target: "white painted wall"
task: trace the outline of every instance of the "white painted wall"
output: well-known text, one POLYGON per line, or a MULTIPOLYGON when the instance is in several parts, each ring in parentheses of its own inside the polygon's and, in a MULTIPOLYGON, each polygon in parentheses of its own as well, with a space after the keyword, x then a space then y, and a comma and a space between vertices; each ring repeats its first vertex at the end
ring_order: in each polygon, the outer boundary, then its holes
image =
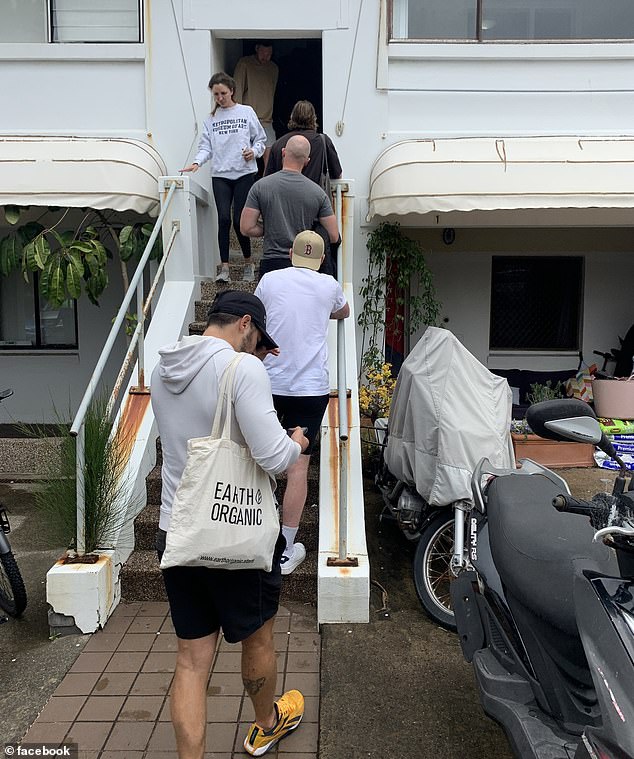
POLYGON ((492 255, 571 255, 584 257, 584 274, 585 304, 581 328, 583 357, 589 365, 596 361, 601 365, 602 359, 593 355, 593 349, 605 351, 618 346, 618 336, 624 336, 634 320, 631 298, 624 292, 623 283, 634 276, 634 257, 631 253, 631 230, 582 229, 574 230, 495 229, 491 230, 456 230, 456 242, 447 247, 442 240, 442 230, 412 230, 412 236, 419 241, 428 263, 434 274, 438 297, 442 304, 441 322, 456 335, 482 363, 491 368, 513 368, 541 370, 554 370, 576 368, 578 361, 577 355, 532 355, 489 353, 488 330, 490 306, 491 261, 492 255))
MULTIPOLYGON (((323 127, 336 144, 346 177, 354 180, 357 199, 354 280, 358 286, 365 271, 365 236, 372 226, 365 223, 369 175, 375 159, 388 145, 403 139, 426 136, 545 134, 632 134, 634 119, 634 44, 627 42, 607 44, 453 44, 387 43, 384 35, 385 3, 356 0, 284 0, 273 5, 252 0, 235 0, 227 5, 200 0, 146 1, 144 44, 56 45, 33 42, 35 2, 29 4, 30 27, 24 42, 7 34, 0 38, 0 70, 10 108, 4 108, 0 133, 123 135, 149 140, 161 154, 171 175, 188 163, 196 147, 201 122, 211 107, 207 85, 210 74, 222 67, 232 71, 244 38, 321 38, 323 55, 323 127)), ((473 251, 435 252, 429 257, 453 328, 479 357, 487 359, 488 311, 488 262, 492 251, 485 246, 473 251), (471 287, 465 294, 465 276, 471 287)), ((632 316, 627 294, 613 291, 607 311, 601 295, 604 280, 620 279, 613 271, 632 271, 632 255, 620 241, 611 249, 600 245, 599 236, 581 234, 577 248, 587 253, 584 352, 613 346, 616 334, 629 326, 632 316), (603 271, 607 259, 620 264, 603 271)), ((526 232, 518 230, 490 236, 504 241, 503 253, 518 250, 526 232)), ((24 374, 43 377, 51 359, 38 356, 24 363, 24 374)), ((213 208, 200 222, 213 240, 213 208)), ((208 171, 202 170, 194 180, 209 187, 208 171)), ((87 366, 92 356, 82 342, 81 363, 87 366)), ((76 397, 75 375, 69 379, 76 397)), ((555 244, 549 252, 562 252, 555 244)))

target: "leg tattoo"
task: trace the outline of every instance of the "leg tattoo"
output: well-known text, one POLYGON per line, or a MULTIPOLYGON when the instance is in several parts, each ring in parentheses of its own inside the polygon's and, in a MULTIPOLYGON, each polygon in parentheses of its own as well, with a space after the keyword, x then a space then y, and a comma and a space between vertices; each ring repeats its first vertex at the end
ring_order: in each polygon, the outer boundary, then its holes
POLYGON ((257 694, 262 688, 266 682, 266 678, 262 677, 254 680, 243 678, 243 683, 246 690, 249 696, 253 696, 257 694))

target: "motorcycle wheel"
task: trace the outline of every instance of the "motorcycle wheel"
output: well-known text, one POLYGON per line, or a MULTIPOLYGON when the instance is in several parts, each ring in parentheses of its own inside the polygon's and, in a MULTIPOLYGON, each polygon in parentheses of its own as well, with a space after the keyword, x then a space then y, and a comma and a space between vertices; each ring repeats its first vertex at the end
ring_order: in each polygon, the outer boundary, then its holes
POLYGON ((442 512, 435 515, 421 533, 413 561, 413 578, 418 597, 427 614, 437 623, 446 629, 456 632, 456 625, 451 603, 449 586, 453 576, 450 566, 454 542, 454 512, 448 508, 447 513, 442 512))

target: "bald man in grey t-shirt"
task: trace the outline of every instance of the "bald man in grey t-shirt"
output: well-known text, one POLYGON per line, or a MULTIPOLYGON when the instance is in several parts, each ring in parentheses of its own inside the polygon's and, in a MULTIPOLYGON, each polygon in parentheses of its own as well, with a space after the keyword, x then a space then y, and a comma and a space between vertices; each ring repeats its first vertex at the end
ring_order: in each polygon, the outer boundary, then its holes
POLYGON ((296 235, 303 230, 312 229, 317 219, 324 228, 330 241, 332 251, 340 240, 339 231, 330 200, 319 186, 302 175, 301 171, 310 159, 310 144, 306 138, 298 135, 291 138, 282 152, 283 159, 282 170, 257 181, 250 190, 241 216, 240 227, 242 234, 252 237, 264 237, 263 256, 260 265, 260 276, 270 271, 291 265, 289 253, 296 235))

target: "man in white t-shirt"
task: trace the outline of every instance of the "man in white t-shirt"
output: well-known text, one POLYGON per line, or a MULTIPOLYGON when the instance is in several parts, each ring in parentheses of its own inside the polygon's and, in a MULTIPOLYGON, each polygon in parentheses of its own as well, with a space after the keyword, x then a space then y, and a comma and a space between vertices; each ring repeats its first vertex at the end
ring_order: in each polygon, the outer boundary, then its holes
POLYGON ((265 305, 267 316, 267 328, 279 347, 279 355, 266 357, 265 364, 271 383, 274 405, 283 426, 289 428, 297 426, 307 427, 308 447, 287 470, 287 485, 283 501, 283 533, 287 545, 281 560, 282 575, 289 574, 304 560, 306 553, 303 543, 294 543, 307 495, 307 475, 311 452, 329 399, 330 385, 328 365, 327 333, 330 319, 342 319, 349 316, 350 309, 340 285, 332 276, 317 272, 324 258, 324 241, 316 232, 308 230, 299 233, 295 238, 290 252, 292 267, 267 272, 261 279, 255 292, 265 305))

